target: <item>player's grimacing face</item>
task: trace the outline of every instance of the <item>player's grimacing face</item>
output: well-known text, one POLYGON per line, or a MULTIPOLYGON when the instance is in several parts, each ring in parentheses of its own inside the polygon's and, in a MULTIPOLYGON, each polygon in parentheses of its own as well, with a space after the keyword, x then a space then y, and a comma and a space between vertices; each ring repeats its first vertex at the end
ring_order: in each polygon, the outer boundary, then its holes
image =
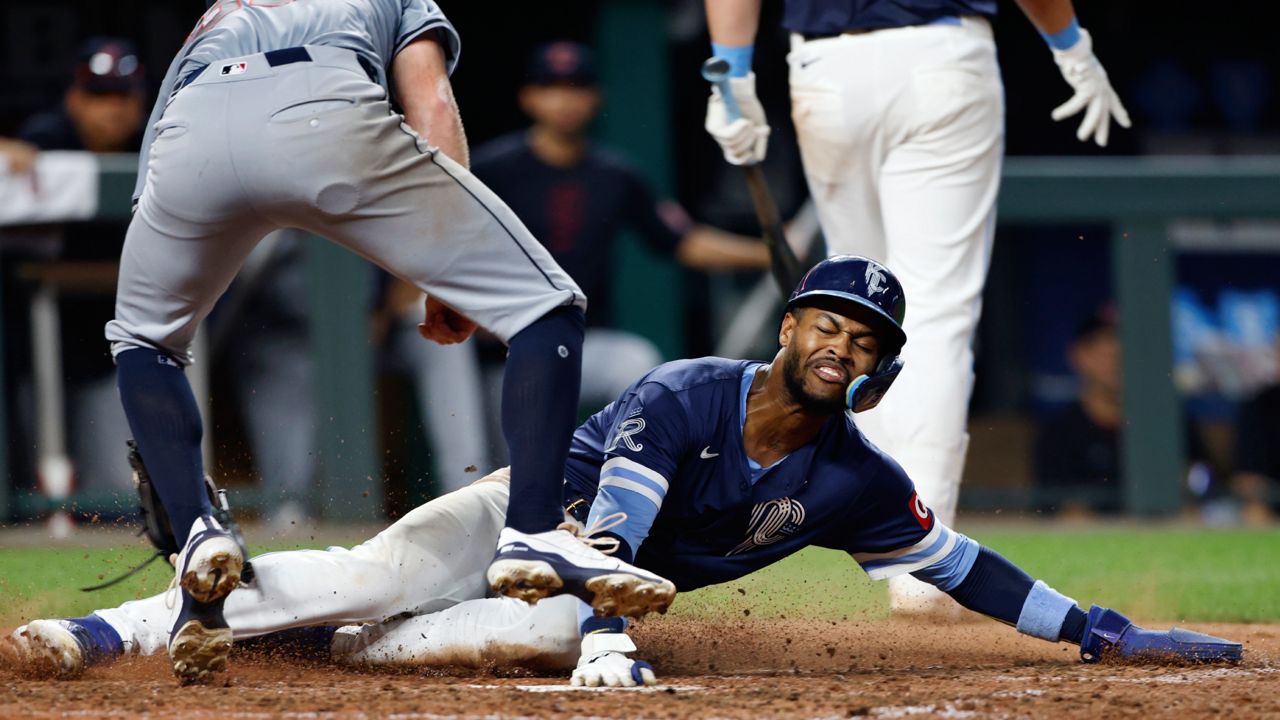
POLYGON ((845 392, 850 382, 859 375, 871 373, 880 357, 880 343, 872 328, 860 320, 832 310, 816 307, 802 307, 784 316, 779 339, 784 348, 783 369, 787 387, 795 400, 808 410, 820 414, 835 414, 845 410, 845 392))

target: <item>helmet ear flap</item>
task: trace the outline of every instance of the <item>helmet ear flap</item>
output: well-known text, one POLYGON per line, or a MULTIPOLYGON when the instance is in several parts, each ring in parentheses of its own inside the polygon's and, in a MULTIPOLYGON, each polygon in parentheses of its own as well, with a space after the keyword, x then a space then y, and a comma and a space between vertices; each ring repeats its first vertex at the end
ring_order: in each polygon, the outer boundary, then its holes
POLYGON ((862 375, 854 379, 849 385, 846 391, 846 404, 849 409, 856 413, 872 409, 877 406, 904 366, 902 359, 895 354, 881 359, 872 375, 862 375))

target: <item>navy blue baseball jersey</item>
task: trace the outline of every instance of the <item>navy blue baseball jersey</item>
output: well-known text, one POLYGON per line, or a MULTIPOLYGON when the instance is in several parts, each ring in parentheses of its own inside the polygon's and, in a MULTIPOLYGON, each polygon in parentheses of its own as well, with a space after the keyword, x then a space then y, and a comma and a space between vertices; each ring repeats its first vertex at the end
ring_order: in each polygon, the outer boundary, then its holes
POLYGON ((588 528, 618 511, 627 517, 614 531, 634 552, 637 565, 670 579, 682 591, 739 578, 810 545, 846 551, 876 580, 911 571, 949 590, 964 578, 978 553, 978 544, 942 525, 920 499, 900 466, 868 442, 846 414, 831 417, 813 441, 764 469, 747 456, 743 442, 747 394, 762 363, 714 358, 666 362, 639 380, 616 401, 584 423, 575 434, 566 471, 566 498, 582 497, 591 502, 588 528))
POLYGON ((855 29, 872 29, 915 26, 967 15, 995 16, 997 4, 995 0, 785 0, 783 26, 793 32, 815 35, 832 35, 855 29))
POLYGON ((590 299, 587 316, 589 326, 610 326, 612 318, 612 286, 618 233, 625 227, 635 230, 653 251, 672 255, 684 234, 693 224, 676 202, 658 202, 643 178, 619 155, 595 144, 589 145, 582 159, 571 167, 552 167, 538 158, 530 148, 524 132, 498 137, 472 154, 471 172, 502 198, 590 299))

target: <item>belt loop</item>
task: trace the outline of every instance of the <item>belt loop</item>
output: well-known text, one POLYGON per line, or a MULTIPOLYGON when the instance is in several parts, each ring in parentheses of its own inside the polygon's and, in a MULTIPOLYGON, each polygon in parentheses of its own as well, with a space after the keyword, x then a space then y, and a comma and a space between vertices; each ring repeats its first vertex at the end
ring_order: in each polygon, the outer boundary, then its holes
POLYGON ((313 59, 304 47, 300 46, 269 51, 265 52, 264 56, 269 66, 275 67, 300 62, 309 62, 313 59))

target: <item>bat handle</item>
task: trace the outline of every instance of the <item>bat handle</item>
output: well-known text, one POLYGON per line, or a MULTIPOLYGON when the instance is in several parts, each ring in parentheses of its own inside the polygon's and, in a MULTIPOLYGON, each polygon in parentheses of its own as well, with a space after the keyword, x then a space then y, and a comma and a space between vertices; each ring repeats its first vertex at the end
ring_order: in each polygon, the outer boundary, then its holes
POLYGON ((727 119, 730 123, 735 122, 743 117, 740 108, 732 91, 730 83, 730 66, 728 61, 719 57, 711 57, 703 63, 701 70, 702 77, 710 83, 719 89, 720 95, 725 107, 727 119))

